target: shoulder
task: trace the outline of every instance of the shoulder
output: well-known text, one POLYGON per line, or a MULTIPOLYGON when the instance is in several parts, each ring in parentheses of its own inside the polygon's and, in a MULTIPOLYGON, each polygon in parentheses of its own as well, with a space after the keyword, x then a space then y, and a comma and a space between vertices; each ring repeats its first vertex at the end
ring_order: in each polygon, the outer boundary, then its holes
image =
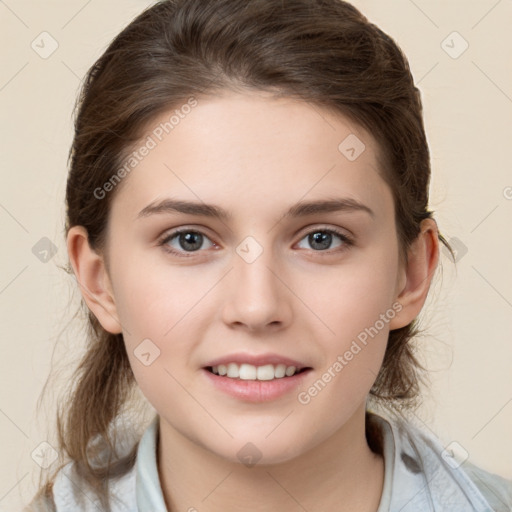
POLYGON ((488 501, 494 512, 510 512, 512 509, 512 481, 504 478, 496 474, 491 473, 467 461, 461 466, 469 477, 488 501))
MULTIPOLYGON (((30 504, 22 512, 96 512, 103 509, 99 499, 85 481, 79 476, 74 463, 70 462, 59 470, 53 483, 51 494, 38 494, 30 504)), ((135 504, 135 469, 133 468, 121 477, 109 481, 109 497, 111 504, 112 512, 133 512, 137 511, 135 504)))
MULTIPOLYGON (((70 463, 61 469, 56 478, 53 489, 53 497, 56 507, 56 512, 72 511, 95 512, 102 509, 100 501, 93 491, 75 469, 75 463, 70 463)), ((115 479, 109 479, 108 484, 108 494, 112 509, 112 512, 133 512, 138 509, 134 507, 135 501, 135 469, 132 468, 122 476, 115 479)))
POLYGON ((420 440, 426 446, 434 466, 446 468, 453 480, 470 496, 474 496, 474 501, 487 504, 493 512, 510 512, 512 508, 512 481, 485 470, 469 461, 467 453, 459 457, 450 449, 450 445, 444 447, 439 439, 431 434, 415 429, 414 437, 420 440), (481 499, 478 498, 475 491, 479 492, 481 499))
POLYGON ((379 425, 383 440, 383 449, 390 497, 390 506, 382 510, 424 511, 429 510, 456 512, 501 512, 512 510, 512 482, 487 472, 459 458, 434 435, 426 429, 421 429, 400 418, 377 415, 373 418, 379 425))
MULTIPOLYGON (((158 433, 158 415, 143 430, 142 435, 127 436, 116 448, 114 462, 109 464, 109 477, 100 479, 107 494, 111 512, 136 512, 140 510, 165 510, 164 502, 159 483, 156 455, 156 444, 158 433), (149 508, 145 506, 148 500, 152 503, 149 508), (156 503, 158 507, 152 506, 156 503)), ((92 488, 79 470, 76 462, 70 461, 59 469, 49 485, 40 490, 23 512, 97 512, 104 509, 98 494, 92 488)), ((104 464, 111 458, 101 459, 104 464)))

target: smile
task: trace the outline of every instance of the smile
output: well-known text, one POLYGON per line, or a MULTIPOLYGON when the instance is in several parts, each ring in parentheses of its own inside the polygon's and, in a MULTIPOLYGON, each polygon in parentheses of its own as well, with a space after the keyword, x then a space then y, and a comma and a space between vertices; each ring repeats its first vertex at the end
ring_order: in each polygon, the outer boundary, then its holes
POLYGON ((244 363, 238 364, 234 363, 222 364, 206 368, 213 374, 233 379, 248 380, 254 380, 265 381, 290 377, 307 369, 299 369, 295 366, 287 366, 284 364, 268 364, 260 366, 256 366, 244 363))

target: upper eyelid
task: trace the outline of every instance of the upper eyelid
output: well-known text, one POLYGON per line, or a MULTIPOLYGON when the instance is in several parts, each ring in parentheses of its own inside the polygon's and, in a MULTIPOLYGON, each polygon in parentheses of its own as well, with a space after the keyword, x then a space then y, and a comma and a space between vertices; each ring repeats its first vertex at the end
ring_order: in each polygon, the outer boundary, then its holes
MULTIPOLYGON (((184 232, 197 232, 209 236, 208 233, 209 229, 204 227, 196 227, 192 225, 190 226, 179 226, 174 228, 170 228, 164 231, 161 236, 164 237, 177 234, 184 232)), ((315 230, 322 231, 347 231, 347 236, 351 236, 351 231, 347 228, 330 226, 326 224, 319 223, 304 227, 297 231, 297 234, 301 232, 308 233, 315 230)))

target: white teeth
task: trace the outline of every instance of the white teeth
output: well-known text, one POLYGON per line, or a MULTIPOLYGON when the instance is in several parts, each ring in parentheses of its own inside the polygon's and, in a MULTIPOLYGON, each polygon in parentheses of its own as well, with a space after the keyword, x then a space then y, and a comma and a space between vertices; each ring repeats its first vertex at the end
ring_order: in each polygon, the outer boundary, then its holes
POLYGON ((248 364, 242 364, 239 368, 239 378, 243 380, 254 380, 256 379, 257 371, 256 367, 248 364))
POLYGON ((211 368, 213 373, 230 378, 238 378, 242 380, 270 380, 293 376, 298 369, 294 366, 287 366, 283 364, 274 365, 270 364, 257 367, 246 363, 239 365, 235 363, 228 363, 230 364, 214 366, 211 368))
POLYGON ((281 378, 285 376, 286 372, 286 365, 282 364, 280 364, 275 367, 275 377, 277 378, 281 378))
POLYGON ((257 367, 257 371, 256 374, 257 376, 257 380, 270 380, 274 379, 275 375, 274 366, 269 364, 264 366, 257 367))
POLYGON ((234 378, 239 378, 239 368, 237 364, 233 363, 229 363, 227 366, 227 377, 234 378))
POLYGON ((291 367, 287 367, 285 372, 286 374, 286 376, 291 376, 295 373, 296 369, 296 367, 294 366, 289 366, 291 367))

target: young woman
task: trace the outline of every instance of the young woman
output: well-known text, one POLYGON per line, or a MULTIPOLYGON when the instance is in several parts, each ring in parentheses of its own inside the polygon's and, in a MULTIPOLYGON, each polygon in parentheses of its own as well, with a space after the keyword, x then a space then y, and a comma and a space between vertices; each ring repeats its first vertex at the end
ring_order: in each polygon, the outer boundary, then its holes
POLYGON ((88 73, 79 103, 67 188, 67 243, 71 267, 88 309, 90 338, 67 404, 61 405, 58 426, 62 462, 28 508, 32 510, 191 511, 472 511, 511 510, 512 483, 455 458, 436 438, 415 428, 399 414, 418 399, 420 373, 412 345, 416 324, 438 264, 439 241, 446 244, 428 207, 430 168, 420 97, 405 58, 393 40, 349 4, 335 0, 167 0, 150 7, 121 32, 88 73), (157 413, 140 440, 127 419, 139 405, 131 399, 138 388, 157 413))

